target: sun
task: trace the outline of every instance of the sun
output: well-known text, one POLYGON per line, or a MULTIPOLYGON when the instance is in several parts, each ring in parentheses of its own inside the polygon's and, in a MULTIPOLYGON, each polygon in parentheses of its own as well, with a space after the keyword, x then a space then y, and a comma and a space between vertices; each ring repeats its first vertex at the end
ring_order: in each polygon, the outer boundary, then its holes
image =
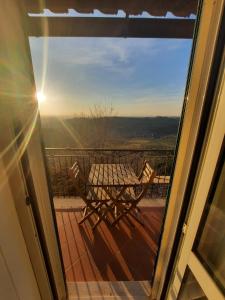
POLYGON ((38 101, 38 103, 41 103, 45 101, 46 99, 46 97, 44 93, 40 91, 36 93, 36 97, 38 101))

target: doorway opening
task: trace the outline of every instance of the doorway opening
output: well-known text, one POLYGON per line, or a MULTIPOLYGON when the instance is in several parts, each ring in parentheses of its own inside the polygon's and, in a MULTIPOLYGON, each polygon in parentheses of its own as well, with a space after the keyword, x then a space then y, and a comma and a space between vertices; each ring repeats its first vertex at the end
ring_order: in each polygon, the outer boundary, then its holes
MULTIPOLYGON (((83 37, 30 37, 30 44, 40 113, 47 166, 49 174, 59 237, 67 283, 70 290, 77 293, 82 289, 90 295, 97 286, 106 291, 122 289, 131 292, 134 288, 138 296, 148 296, 150 292, 167 203, 167 195, 172 179, 171 175, 176 146, 192 44, 192 39, 154 39, 83 37), (102 200, 110 196, 122 201, 119 208, 112 199, 107 200, 103 211, 103 206, 88 217, 79 225, 80 220, 88 215, 87 206, 71 174, 72 167, 77 163, 85 183, 85 191, 98 188, 95 197, 102 200), (127 213, 129 207, 124 204, 131 197, 136 200, 144 187, 145 191, 133 213, 127 213), (142 175, 149 176, 150 169, 153 173, 145 190, 146 182, 142 182, 142 175), (97 184, 92 183, 97 177, 97 184)), ((79 177, 79 186, 83 185, 79 177)))

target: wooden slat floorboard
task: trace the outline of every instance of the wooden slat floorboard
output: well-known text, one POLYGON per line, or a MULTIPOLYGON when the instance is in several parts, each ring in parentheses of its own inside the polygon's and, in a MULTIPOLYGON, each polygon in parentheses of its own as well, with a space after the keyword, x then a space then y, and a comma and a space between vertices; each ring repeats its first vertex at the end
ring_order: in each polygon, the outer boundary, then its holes
POLYGON ((122 221, 115 227, 111 227, 103 222, 98 226, 95 232, 92 232, 91 227, 96 220, 94 215, 90 221, 80 225, 78 223, 82 215, 81 210, 77 209, 64 210, 57 209, 56 214, 59 235, 67 281, 106 281, 151 280, 152 276, 153 268, 158 248, 158 244, 162 222, 164 209, 163 207, 141 207, 146 226, 144 228, 134 220, 130 219, 129 223, 126 219, 122 221))

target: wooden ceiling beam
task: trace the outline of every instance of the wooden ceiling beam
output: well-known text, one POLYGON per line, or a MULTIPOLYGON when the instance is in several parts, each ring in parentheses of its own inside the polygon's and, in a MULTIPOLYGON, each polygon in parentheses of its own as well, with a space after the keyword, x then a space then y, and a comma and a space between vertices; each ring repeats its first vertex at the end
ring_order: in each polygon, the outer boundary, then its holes
POLYGON ((28 13, 43 13, 44 9, 48 9, 54 13, 68 13, 68 9, 73 9, 80 13, 93 13, 95 9, 106 14, 117 14, 118 10, 123 10, 125 14, 134 15, 139 15, 144 12, 148 12, 152 16, 166 16, 167 13, 170 12, 178 17, 188 17, 192 14, 196 14, 198 0, 155 0, 106 0, 102 1, 96 0, 47 0, 43 1, 31 0, 19 0, 24 2, 26 8, 28 13))
POLYGON ((99 17, 32 17, 28 16, 28 32, 29 36, 68 37, 117 37, 150 38, 162 38, 191 39, 193 35, 195 20, 193 19, 179 19, 157 18, 123 18, 111 17, 107 18, 99 17))

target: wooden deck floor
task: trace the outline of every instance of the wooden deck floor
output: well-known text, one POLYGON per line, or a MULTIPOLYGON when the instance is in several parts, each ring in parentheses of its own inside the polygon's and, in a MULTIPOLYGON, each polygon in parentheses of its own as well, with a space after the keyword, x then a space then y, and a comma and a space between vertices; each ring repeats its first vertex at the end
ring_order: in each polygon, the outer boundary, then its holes
POLYGON ((141 207, 146 226, 144 228, 134 220, 129 219, 132 223, 125 221, 120 221, 116 227, 111 227, 103 222, 99 225, 93 234, 89 223, 85 222, 82 226, 77 223, 81 217, 81 209, 79 208, 56 208, 56 213, 58 229, 60 240, 67 281, 71 282, 100 281, 134 281, 151 280, 154 263, 158 248, 158 243, 162 222, 164 207, 141 207))

